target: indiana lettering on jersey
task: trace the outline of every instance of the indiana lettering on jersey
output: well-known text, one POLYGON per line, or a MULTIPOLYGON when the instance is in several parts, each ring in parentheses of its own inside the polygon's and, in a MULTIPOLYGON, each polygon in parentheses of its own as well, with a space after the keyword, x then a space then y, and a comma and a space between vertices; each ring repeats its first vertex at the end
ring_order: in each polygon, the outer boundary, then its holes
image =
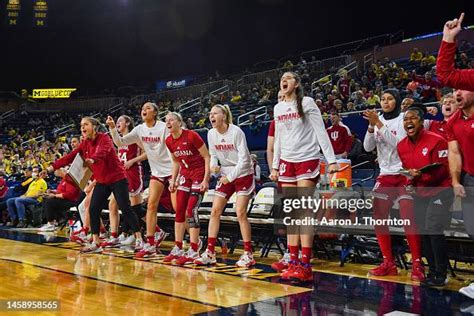
POLYGON ((287 113, 280 115, 277 116, 277 121, 282 122, 293 120, 300 119, 300 117, 299 113, 295 112, 289 112, 291 113, 287 113))
POLYGON ((188 156, 192 156, 193 154, 191 150, 178 150, 174 152, 174 155, 177 157, 188 156))
POLYGON ((219 151, 234 151, 235 149, 235 148, 234 144, 216 144, 215 147, 216 150, 219 151))
POLYGON ((161 142, 161 138, 158 136, 143 136, 141 137, 142 141, 142 142, 147 143, 159 143, 161 142))

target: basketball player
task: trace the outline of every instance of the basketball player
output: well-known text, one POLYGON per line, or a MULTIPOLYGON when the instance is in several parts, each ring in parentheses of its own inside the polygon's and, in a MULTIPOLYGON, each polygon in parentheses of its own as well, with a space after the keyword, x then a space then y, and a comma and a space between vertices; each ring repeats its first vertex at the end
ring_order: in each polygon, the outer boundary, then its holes
POLYGON ((142 107, 141 114, 143 123, 137 126, 127 135, 120 136, 116 128, 113 118, 109 116, 106 122, 108 124, 114 143, 118 146, 130 145, 135 143, 145 150, 152 174, 150 179, 146 218, 147 230, 147 241, 143 247, 135 256, 139 258, 148 257, 156 255, 156 248, 159 246, 166 235, 157 225, 157 211, 159 202, 163 192, 167 188, 171 175, 172 164, 169 152, 166 147, 165 140, 169 133, 164 122, 159 121, 158 116, 158 108, 156 104, 147 101, 142 107))
MULTIPOLYGON (((402 219, 408 219, 411 223, 404 226, 406 235, 412 256, 413 263, 411 277, 415 281, 422 281, 424 277, 424 270, 421 260, 421 240, 416 228, 413 205, 413 198, 406 189, 406 177, 400 173, 402 166, 397 150, 397 143, 407 135, 403 127, 403 113, 401 113, 401 99, 397 89, 388 89, 383 92, 381 102, 383 114, 379 115, 375 110, 368 110, 364 112, 364 116, 370 123, 364 141, 364 149, 369 152, 377 148, 378 160, 380 168, 380 174, 374 187, 374 201, 373 206, 375 219, 387 219, 394 202, 398 199, 400 207, 400 215, 402 219)), ((375 232, 383 257, 383 264, 369 271, 369 274, 375 276, 398 275, 398 271, 392 253, 392 243, 388 225, 375 225, 375 232)))
MULTIPOLYGON (((124 167, 128 182, 129 197, 132 210, 137 214, 141 214, 141 205, 143 201, 142 197, 143 185, 143 174, 141 162, 146 159, 146 154, 140 154, 140 149, 137 144, 123 146, 118 148, 118 156, 124 167)), ((112 195, 109 201, 109 212, 111 236, 100 245, 103 247, 114 247, 120 244, 127 245, 135 245, 136 241, 137 240, 139 244, 137 248, 141 248, 144 246, 140 244, 143 239, 136 239, 133 234, 127 237, 122 235, 118 237, 118 231, 120 219, 118 207, 115 197, 112 195)), ((121 115, 116 122, 117 130, 121 136, 127 135, 134 127, 133 119, 126 115, 121 115)))
POLYGON ((237 267, 249 267, 256 264, 252 252, 250 224, 247 217, 247 210, 249 201, 255 190, 255 185, 252 164, 244 133, 240 128, 232 124, 232 115, 228 106, 218 104, 212 107, 209 118, 213 128, 208 133, 208 141, 211 158, 210 166, 212 172, 217 173, 221 172, 221 176, 216 187, 211 216, 209 223, 208 238, 208 247, 194 263, 198 265, 216 264, 215 246, 219 229, 220 221, 220 217, 230 197, 235 193, 237 194, 236 207, 236 212, 244 245, 244 252, 236 263, 237 267), (221 167, 218 166, 219 162, 221 167))
MULTIPOLYGON (((304 188, 313 194, 319 175, 319 152, 321 148, 325 157, 329 164, 328 171, 332 173, 337 171, 336 159, 319 109, 312 98, 305 97, 300 77, 295 72, 285 72, 282 76, 280 82, 280 89, 284 96, 284 100, 275 105, 274 112, 275 129, 274 154, 272 166, 271 179, 279 182, 285 193, 292 189, 304 188)), ((312 227, 296 227, 287 232, 287 241, 290 254, 290 262, 286 264, 283 260, 271 266, 284 273, 280 276, 285 279, 296 279, 302 281, 312 280, 313 276, 310 262, 312 255, 312 249, 314 234, 312 227), (298 257, 300 241, 302 248, 301 263, 298 257)))
POLYGON ((209 186, 210 170, 210 157, 206 146, 200 136, 196 132, 183 129, 183 121, 181 115, 175 112, 169 112, 166 117, 166 125, 169 130, 170 134, 166 139, 166 144, 172 155, 173 161, 172 177, 170 183, 170 192, 177 191, 176 197, 177 199, 175 225, 175 245, 169 255, 164 258, 164 262, 169 262, 174 261, 179 265, 183 265, 189 263, 193 263, 199 256, 199 237, 200 227, 198 209, 203 193, 207 191, 209 186), (183 239, 185 231, 185 223, 186 217, 189 228, 190 240, 190 247, 186 254, 183 250, 183 239))
POLYGON ((102 206, 112 192, 116 196, 118 204, 124 215, 124 219, 131 229, 134 234, 140 235, 139 223, 135 213, 131 211, 128 195, 128 183, 124 169, 117 156, 112 142, 109 136, 99 131, 100 124, 99 121, 91 117, 84 117, 81 121, 81 132, 84 139, 77 148, 70 153, 55 162, 48 170, 53 171, 72 163, 78 153, 84 160, 84 164, 92 170, 96 183, 91 199, 90 206, 90 217, 92 234, 93 239, 91 243, 85 245, 81 250, 82 253, 99 253, 103 251, 100 245, 99 233, 100 227, 100 215, 102 210, 102 206))

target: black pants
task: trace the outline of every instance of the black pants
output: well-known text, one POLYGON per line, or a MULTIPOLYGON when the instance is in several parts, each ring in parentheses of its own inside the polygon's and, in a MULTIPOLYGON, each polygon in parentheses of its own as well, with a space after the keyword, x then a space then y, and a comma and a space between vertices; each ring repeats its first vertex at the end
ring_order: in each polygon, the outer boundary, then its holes
POLYGON ((43 201, 43 206, 46 219, 49 222, 63 218, 65 218, 67 212, 71 207, 75 206, 77 202, 71 201, 65 199, 55 198, 45 198, 43 201))
POLYGON ((466 193, 466 197, 462 199, 462 205, 464 225, 467 233, 470 235, 471 239, 474 239, 474 175, 464 174, 462 177, 462 183, 465 189, 466 193))
POLYGON ((114 183, 108 185, 97 183, 94 189, 91 199, 90 210, 91 232, 94 234, 99 234, 100 228, 100 218, 102 207, 107 200, 112 192, 117 202, 118 208, 122 211, 125 224, 129 226, 134 233, 139 231, 139 222, 135 213, 131 210, 129 198, 128 186, 128 182, 125 178, 114 183))
POLYGON ((435 196, 426 198, 419 197, 415 197, 415 213, 416 223, 422 236, 422 250, 428 262, 429 270, 431 275, 436 275, 442 277, 446 277, 448 265, 448 260, 446 242, 444 231, 449 227, 451 217, 450 208, 453 203, 454 195, 451 187, 439 193, 435 196))

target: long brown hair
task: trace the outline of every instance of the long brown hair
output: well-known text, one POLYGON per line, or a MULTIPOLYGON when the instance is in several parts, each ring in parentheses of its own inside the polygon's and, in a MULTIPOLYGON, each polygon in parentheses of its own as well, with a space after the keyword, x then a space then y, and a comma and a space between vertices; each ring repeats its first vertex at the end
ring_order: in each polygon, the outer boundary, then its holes
POLYGON ((302 103, 304 95, 304 90, 301 82, 301 78, 297 73, 290 71, 284 72, 292 75, 295 79, 297 86, 295 89, 296 96, 297 108, 298 113, 302 120, 304 120, 304 116, 305 116, 302 103))
POLYGON ((128 131, 130 131, 134 128, 135 124, 134 126, 134 121, 132 120, 130 116, 126 115, 122 115, 118 118, 123 118, 125 120, 127 127, 128 131))

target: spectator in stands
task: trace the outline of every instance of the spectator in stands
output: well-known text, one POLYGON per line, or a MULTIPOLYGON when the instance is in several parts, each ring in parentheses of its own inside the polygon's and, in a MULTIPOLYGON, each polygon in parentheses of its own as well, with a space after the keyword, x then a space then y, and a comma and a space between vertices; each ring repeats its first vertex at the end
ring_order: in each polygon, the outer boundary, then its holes
POLYGON ((347 158, 351 160, 353 164, 359 160, 363 152, 363 145, 361 140, 359 139, 357 134, 353 131, 351 131, 352 139, 352 146, 347 158))
POLYGON ((417 50, 419 49, 415 47, 410 55, 410 62, 420 62, 422 60, 423 56, 423 54, 417 50))
POLYGON ((333 147, 336 158, 347 158, 350 151, 352 147, 352 136, 349 128, 341 122, 340 114, 334 111, 330 116, 332 126, 326 129, 332 146, 333 147))
POLYGON ((6 198, 9 189, 6 182, 4 177, 5 175, 3 170, 0 170, 0 202, 6 201, 5 200, 5 196, 6 198))
POLYGON ((250 132, 254 135, 258 134, 262 126, 262 124, 261 120, 255 118, 257 117, 253 114, 252 114, 250 115, 249 116, 249 126, 250 132))
POLYGON ((421 61, 425 62, 428 65, 434 65, 436 62, 436 57, 428 52, 429 51, 425 51, 424 55, 421 61))
POLYGON ((422 236, 423 246, 423 251, 428 262, 429 270, 428 278, 421 283, 428 286, 445 286, 448 264, 447 247, 444 231, 450 224, 450 208, 452 204, 454 195, 451 186, 448 163, 448 145, 445 139, 433 133, 424 130, 424 115, 427 110, 413 105, 405 113, 403 123, 407 136, 398 143, 397 148, 404 169, 408 170, 410 175, 407 185, 416 187, 410 190, 415 198, 415 212, 416 224, 422 236), (423 172, 419 169, 437 162, 441 165, 427 172, 423 172))
POLYGON ((342 100, 348 100, 348 99, 351 94, 350 86, 351 80, 348 75, 347 71, 344 71, 341 76, 337 83, 337 87, 340 94, 342 100))
POLYGON ((431 102, 435 102, 439 99, 437 98, 438 92, 437 88, 441 86, 440 83, 432 78, 432 73, 430 72, 426 72, 424 76, 424 77, 417 76, 415 73, 413 76, 413 80, 421 84, 422 91, 421 94, 422 96, 421 101, 424 103, 431 102))
POLYGON ((194 129, 194 124, 191 118, 188 118, 186 121, 186 125, 187 129, 191 130, 194 129))
POLYGON ((401 104, 401 112, 405 112, 414 102, 414 99, 410 97, 406 97, 408 98, 404 98, 401 104))
POLYGON ((373 90, 370 90, 368 93, 369 95, 366 102, 368 107, 374 108, 380 106, 380 98, 378 95, 374 94, 373 90))
POLYGON ((350 112, 357 111, 357 109, 354 104, 353 102, 348 102, 346 105, 347 111, 350 112))
POLYGON ((468 57, 466 53, 461 53, 459 57, 459 59, 457 63, 456 62, 456 67, 459 69, 468 69, 472 68, 471 60, 468 57))
POLYGON ((468 41, 464 39, 465 40, 462 40, 458 48, 458 50, 460 53, 464 53, 468 54, 472 51, 473 47, 471 43, 468 41))
POLYGON ((22 181, 20 185, 15 187, 14 189, 19 195, 26 193, 30 184, 33 180, 33 174, 39 175, 39 168, 35 168, 27 167, 23 172, 24 177, 19 181, 22 181))
POLYGON ((7 200, 7 207, 11 222, 8 226, 13 227, 25 228, 28 224, 26 221, 26 212, 25 207, 29 205, 36 205, 42 202, 42 194, 46 192, 47 188, 47 184, 44 179, 48 176, 45 170, 39 172, 39 174, 35 173, 32 173, 32 182, 29 184, 27 192, 23 195, 19 197, 11 198, 7 200))
POLYGON ((335 99, 333 105, 334 103, 334 107, 332 111, 333 112, 340 113, 345 112, 344 105, 343 107, 343 102, 339 99, 335 99))
POLYGON ((235 104, 236 103, 240 103, 238 102, 242 101, 242 97, 240 92, 238 89, 233 95, 230 101, 230 102, 235 104))
POLYGON ((357 109, 360 110, 365 109, 367 102, 366 98, 363 95, 362 91, 361 90, 357 90, 359 91, 356 91, 354 98, 352 101, 357 109))
POLYGON ((47 223, 38 229, 41 231, 54 231, 58 222, 62 218, 66 218, 66 213, 72 206, 76 205, 81 195, 81 191, 67 174, 66 170, 62 169, 55 170, 55 175, 62 179, 56 190, 48 190, 46 195, 44 197, 43 203, 44 213, 47 223))

